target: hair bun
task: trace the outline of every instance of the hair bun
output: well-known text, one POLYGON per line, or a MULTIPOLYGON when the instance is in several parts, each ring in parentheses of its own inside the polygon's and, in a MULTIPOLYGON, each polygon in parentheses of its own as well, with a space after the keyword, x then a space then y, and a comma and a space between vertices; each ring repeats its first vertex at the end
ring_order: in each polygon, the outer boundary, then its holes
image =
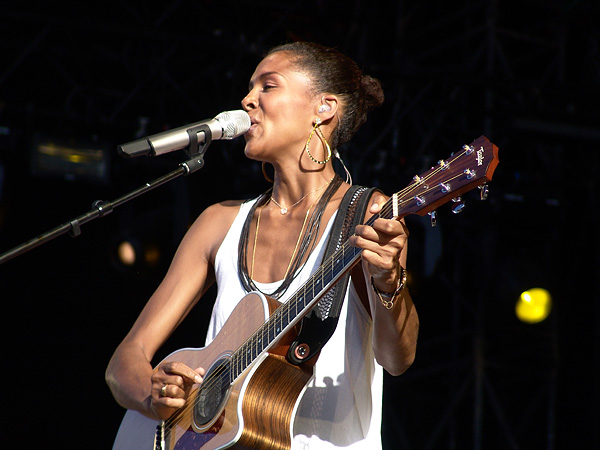
POLYGON ((381 106, 384 102, 384 93, 380 81, 368 75, 364 75, 361 80, 362 87, 364 94, 364 102, 365 112, 369 112, 377 107, 381 106))

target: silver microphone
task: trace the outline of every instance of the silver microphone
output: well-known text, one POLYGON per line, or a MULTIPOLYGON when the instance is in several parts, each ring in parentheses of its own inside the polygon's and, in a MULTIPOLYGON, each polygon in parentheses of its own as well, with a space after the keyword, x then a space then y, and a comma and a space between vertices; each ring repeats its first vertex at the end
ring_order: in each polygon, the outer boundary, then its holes
MULTIPOLYGON (((244 110, 235 110, 233 111, 226 111, 219 114, 213 119, 208 119, 195 123, 160 133, 118 146, 118 152, 122 155, 129 158, 140 156, 156 156, 186 148, 190 145, 190 137, 188 130, 204 125, 208 127, 211 135, 210 140, 231 140, 247 132, 252 124, 249 116, 244 110)), ((205 130, 201 130, 197 132, 197 143, 202 144, 206 141, 205 130)))

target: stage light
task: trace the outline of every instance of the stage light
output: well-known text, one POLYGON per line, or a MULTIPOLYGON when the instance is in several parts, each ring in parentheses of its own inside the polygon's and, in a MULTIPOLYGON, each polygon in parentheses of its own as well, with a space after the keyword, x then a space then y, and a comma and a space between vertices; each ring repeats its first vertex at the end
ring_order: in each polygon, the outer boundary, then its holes
POLYGON ((161 249, 155 242, 149 241, 143 241, 136 237, 129 237, 124 239, 116 240, 112 248, 112 255, 113 261, 118 269, 123 270, 139 269, 143 267, 148 268, 156 267, 160 262, 162 254, 161 249))
POLYGON ((39 135, 34 136, 31 154, 31 171, 33 175, 62 177, 68 180, 79 180, 106 183, 109 177, 109 158, 110 152, 105 149, 106 145, 96 142, 81 141, 74 138, 69 139, 53 138, 39 135))
POLYGON ((134 265, 137 259, 136 250, 132 242, 128 241, 121 241, 117 246, 117 257, 120 263, 125 266, 130 267, 134 265))
POLYGON ((144 248, 143 257, 144 255, 144 261, 147 266, 151 267, 155 267, 160 262, 161 256, 161 252, 159 246, 153 243, 148 243, 144 248))
POLYGON ((532 324, 541 322, 547 318, 551 311, 552 307, 552 299, 550 293, 546 290, 542 288, 532 288, 522 293, 517 302, 515 310, 517 317, 523 322, 532 324))

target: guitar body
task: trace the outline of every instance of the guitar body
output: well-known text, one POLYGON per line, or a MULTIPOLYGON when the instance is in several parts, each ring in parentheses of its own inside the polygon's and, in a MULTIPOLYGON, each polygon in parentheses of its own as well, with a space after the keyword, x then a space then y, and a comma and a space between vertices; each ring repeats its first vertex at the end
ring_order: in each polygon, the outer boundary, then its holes
MULTIPOLYGON (((169 450, 213 450, 222 448, 283 450, 291 447, 291 422, 301 394, 312 376, 312 366, 307 364, 296 366, 288 363, 284 356, 295 335, 283 337, 278 344, 253 362, 231 385, 222 405, 211 420, 201 426, 195 423, 193 405, 183 408, 165 422, 152 420, 135 411, 127 411, 119 430, 112 450, 164 449, 169 450), (156 446, 157 426, 160 430, 159 439, 163 445, 156 446)), ((250 293, 242 299, 212 343, 205 348, 178 350, 167 357, 164 361, 179 361, 191 367, 205 367, 208 375, 213 367, 226 358, 245 342, 268 318, 271 312, 279 306, 278 302, 256 293, 250 293)), ((197 391, 190 396, 188 403, 193 404, 199 395, 197 391)))

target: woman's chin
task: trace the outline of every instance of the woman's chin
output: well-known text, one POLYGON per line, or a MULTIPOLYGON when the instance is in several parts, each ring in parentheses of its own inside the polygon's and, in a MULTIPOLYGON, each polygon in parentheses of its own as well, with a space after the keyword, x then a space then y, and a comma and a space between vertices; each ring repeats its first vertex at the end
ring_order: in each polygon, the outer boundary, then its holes
POLYGON ((259 160, 258 156, 259 154, 254 147, 254 146, 247 142, 245 147, 244 149, 244 153, 247 158, 253 160, 259 160))

